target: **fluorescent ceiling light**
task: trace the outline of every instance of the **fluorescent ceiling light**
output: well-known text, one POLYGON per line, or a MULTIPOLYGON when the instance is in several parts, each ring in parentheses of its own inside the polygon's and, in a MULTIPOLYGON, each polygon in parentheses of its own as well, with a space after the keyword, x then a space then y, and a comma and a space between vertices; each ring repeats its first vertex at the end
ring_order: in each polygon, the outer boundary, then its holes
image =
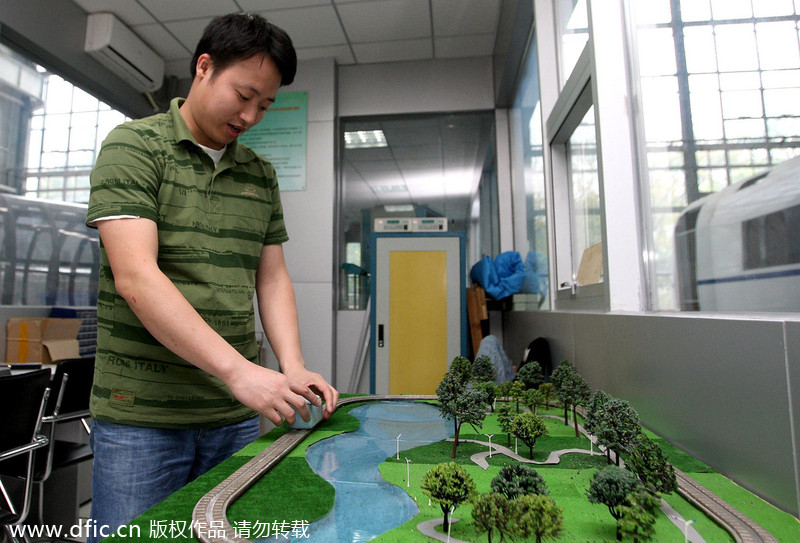
POLYGON ((387 147, 388 145, 384 134, 382 130, 369 130, 363 131, 345 132, 345 149, 370 148, 374 148, 387 147))
POLYGON ((414 211, 415 207, 411 204, 399 204, 395 205, 383 205, 385 212, 407 212, 414 211))
POLYGON ((401 192, 406 190, 406 185, 373 185, 372 188, 374 192, 401 192))

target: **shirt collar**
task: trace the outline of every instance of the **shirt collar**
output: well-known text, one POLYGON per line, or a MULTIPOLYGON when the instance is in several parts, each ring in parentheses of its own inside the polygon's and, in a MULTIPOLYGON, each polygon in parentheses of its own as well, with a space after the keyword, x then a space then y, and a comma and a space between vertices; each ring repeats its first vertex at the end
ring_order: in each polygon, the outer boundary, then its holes
MULTIPOLYGON (((177 97, 171 100, 168 112, 173 124, 177 142, 187 141, 198 147, 198 144, 187 125, 180 112, 181 105, 185 102, 185 98, 177 97)), ((251 160, 256 156, 254 152, 244 145, 240 145, 237 139, 228 144, 226 152, 222 160, 225 161, 226 157, 233 157, 233 160, 239 163, 247 162, 251 160)))

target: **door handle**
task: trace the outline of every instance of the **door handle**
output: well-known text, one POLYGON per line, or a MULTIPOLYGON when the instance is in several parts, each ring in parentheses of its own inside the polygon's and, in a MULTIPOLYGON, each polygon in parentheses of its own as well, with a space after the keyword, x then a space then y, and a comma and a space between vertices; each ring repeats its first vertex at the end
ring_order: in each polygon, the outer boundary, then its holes
POLYGON ((378 328, 378 347, 383 349, 384 345, 384 325, 379 323, 378 328))

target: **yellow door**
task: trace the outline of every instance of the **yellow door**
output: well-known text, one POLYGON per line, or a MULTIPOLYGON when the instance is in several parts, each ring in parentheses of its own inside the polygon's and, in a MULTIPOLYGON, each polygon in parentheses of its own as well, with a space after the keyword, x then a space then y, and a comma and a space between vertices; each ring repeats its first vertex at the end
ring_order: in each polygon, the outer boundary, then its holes
POLYGON ((447 279, 446 272, 447 256, 445 251, 395 251, 390 254, 390 270, 389 321, 391 325, 389 332, 389 394, 433 394, 447 367, 447 279))

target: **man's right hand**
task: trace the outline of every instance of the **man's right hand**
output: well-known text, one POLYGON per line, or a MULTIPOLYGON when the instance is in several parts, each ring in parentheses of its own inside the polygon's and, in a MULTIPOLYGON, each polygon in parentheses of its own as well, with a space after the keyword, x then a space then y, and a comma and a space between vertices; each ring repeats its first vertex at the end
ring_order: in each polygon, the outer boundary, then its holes
POLYGON ((306 399, 313 404, 319 402, 315 393, 308 387, 290 383, 286 376, 276 371, 248 362, 239 371, 235 371, 229 378, 222 378, 237 399, 244 404, 264 416, 276 425, 280 425, 284 418, 290 425, 295 422, 295 408, 305 422, 310 421, 310 412, 306 399))

